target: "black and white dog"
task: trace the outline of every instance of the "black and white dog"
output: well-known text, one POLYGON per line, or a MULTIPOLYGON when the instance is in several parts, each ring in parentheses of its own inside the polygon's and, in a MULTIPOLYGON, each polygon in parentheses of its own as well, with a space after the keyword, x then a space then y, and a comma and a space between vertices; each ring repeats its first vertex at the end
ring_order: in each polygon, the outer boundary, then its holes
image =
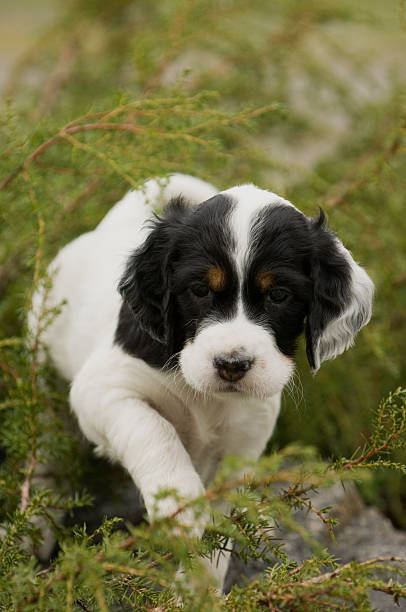
MULTIPOLYGON (((70 402, 85 435, 96 447, 97 452, 123 464, 141 491, 149 515, 173 513, 176 501, 166 497, 156 507, 155 494, 161 489, 176 489, 186 499, 201 495, 213 476, 219 462, 225 454, 238 454, 250 459, 258 459, 272 433, 279 412, 281 391, 292 376, 297 339, 305 327, 308 360, 315 373, 322 361, 336 357, 351 345, 356 334, 370 319, 373 283, 331 230, 327 229, 322 214, 315 220, 305 216, 289 202, 275 194, 250 185, 237 186, 220 193, 211 185, 193 177, 177 174, 166 180, 149 180, 142 189, 128 193, 91 233, 84 234, 61 250, 50 267, 54 284, 48 300, 49 307, 67 301, 60 314, 44 333, 43 340, 59 372, 72 383, 70 402), (167 203, 162 216, 156 217, 152 208, 167 203)), ((34 298, 31 326, 35 325, 43 297, 40 290, 34 298)), ((221 585, 226 568, 225 560, 211 569, 221 585)))

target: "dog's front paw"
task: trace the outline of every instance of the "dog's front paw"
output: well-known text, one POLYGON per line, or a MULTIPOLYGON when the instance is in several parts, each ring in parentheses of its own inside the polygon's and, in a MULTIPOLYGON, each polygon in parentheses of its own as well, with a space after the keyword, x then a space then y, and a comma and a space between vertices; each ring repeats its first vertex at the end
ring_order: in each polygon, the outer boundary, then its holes
MULTIPOLYGON (((223 588, 228 566, 230 556, 228 552, 221 551, 213 555, 212 560, 204 557, 199 558, 198 561, 207 572, 207 578, 204 582, 206 587, 210 585, 218 595, 221 595, 223 588)), ((193 580, 188 572, 186 572, 182 566, 177 570, 176 577, 176 581, 187 589, 194 589, 193 580)), ((201 588, 202 586, 201 578, 195 588, 201 588)))
POLYGON ((204 488, 199 477, 191 479, 178 479, 177 482, 168 482, 166 486, 153 487, 148 491, 143 491, 144 501, 147 511, 149 517, 152 521, 166 517, 173 517, 175 523, 186 527, 192 529, 194 534, 200 537, 209 518, 195 506, 193 504, 193 500, 204 495, 204 488))

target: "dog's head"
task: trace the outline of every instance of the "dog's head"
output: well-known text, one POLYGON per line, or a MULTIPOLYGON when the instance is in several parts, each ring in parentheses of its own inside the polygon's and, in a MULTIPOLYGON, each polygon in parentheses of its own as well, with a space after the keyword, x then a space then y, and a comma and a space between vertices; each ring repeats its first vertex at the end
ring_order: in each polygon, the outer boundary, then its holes
MULTIPOLYGON (((364 270, 359 267, 334 233, 326 227, 323 213, 316 219, 309 219, 290 203, 274 194, 251 185, 245 185, 227 190, 196 206, 188 206, 181 197, 170 202, 164 215, 156 220, 143 246, 131 256, 119 287, 125 304, 138 326, 148 334, 162 358, 162 366, 172 355, 177 362, 186 382, 196 390, 205 393, 236 391, 264 397, 280 392, 293 372, 297 340, 305 327, 308 360, 313 371, 317 371, 322 361, 336 357, 351 345, 358 330, 370 320, 373 284, 364 270)), ((154 365, 160 362, 154 354, 150 361, 154 365)))

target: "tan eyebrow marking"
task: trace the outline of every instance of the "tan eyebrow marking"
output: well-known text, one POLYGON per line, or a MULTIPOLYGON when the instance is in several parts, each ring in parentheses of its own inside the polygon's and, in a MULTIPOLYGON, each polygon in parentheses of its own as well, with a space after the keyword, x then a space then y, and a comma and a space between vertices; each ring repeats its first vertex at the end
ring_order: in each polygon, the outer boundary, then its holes
POLYGON ((215 266, 212 267, 207 270, 207 277, 210 289, 215 292, 221 291, 224 289, 226 282, 226 276, 224 271, 222 268, 215 266))
POLYGON ((260 289, 260 290, 264 292, 271 287, 274 283, 274 278, 271 272, 269 271, 263 271, 259 273, 258 273, 255 280, 256 284, 260 289))

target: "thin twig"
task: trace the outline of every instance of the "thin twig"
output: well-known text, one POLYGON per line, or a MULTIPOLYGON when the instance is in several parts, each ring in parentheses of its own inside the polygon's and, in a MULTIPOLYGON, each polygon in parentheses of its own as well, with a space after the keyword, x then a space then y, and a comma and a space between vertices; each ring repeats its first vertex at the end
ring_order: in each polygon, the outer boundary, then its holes
POLYGON ((311 511, 316 514, 325 525, 330 533, 332 534, 334 530, 331 524, 327 518, 323 515, 323 513, 313 506, 311 502, 302 498, 295 494, 293 494, 293 496, 299 503, 304 505, 311 511))
POLYGON ((16 380, 19 378, 18 372, 17 371, 2 360, 0 358, 0 369, 1 369, 9 374, 16 380))
POLYGON ((404 431, 404 426, 400 426, 398 430, 396 430, 386 442, 377 448, 373 448, 365 454, 361 456, 357 459, 353 461, 350 461, 340 468, 342 470, 347 470, 353 468, 369 459, 378 453, 388 450, 391 445, 404 431))
POLYGON ((25 512, 29 504, 30 500, 30 489, 31 481, 35 467, 37 462, 35 454, 33 454, 27 471, 26 477, 21 487, 21 495, 20 510, 23 514, 25 512))
MULTIPOLYGON (((305 587, 323 583, 336 577, 341 573, 352 566, 354 562, 352 561, 341 566, 330 572, 325 573, 307 580, 300 582, 293 582, 285 584, 284 587, 295 586, 305 587)), ((390 562, 406 563, 406 557, 394 556, 384 556, 382 557, 377 557, 358 563, 359 566, 364 567, 377 564, 377 563, 390 562)))

